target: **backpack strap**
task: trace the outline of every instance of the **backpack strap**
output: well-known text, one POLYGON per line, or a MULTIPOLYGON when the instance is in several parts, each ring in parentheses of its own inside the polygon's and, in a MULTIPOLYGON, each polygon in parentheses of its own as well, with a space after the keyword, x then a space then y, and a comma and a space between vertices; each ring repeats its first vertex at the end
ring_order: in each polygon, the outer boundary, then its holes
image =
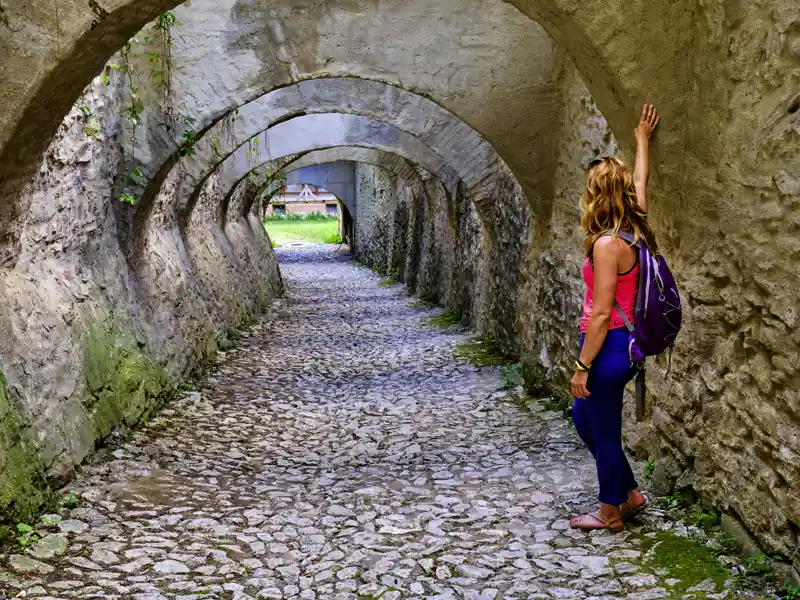
POLYGON ((625 314, 618 302, 615 299, 614 303, 614 307, 617 311, 622 319, 628 331, 632 333, 634 329, 634 325, 630 321, 625 314))
MULTIPOLYGON (((634 326, 627 317, 618 302, 615 299, 614 306, 622 319, 628 331, 632 333, 634 329, 634 326)), ((639 242, 634 242, 634 236, 627 232, 620 231, 617 235, 631 244, 637 247, 639 246, 639 242)), ((606 231, 599 237, 605 237, 614 235, 612 231, 606 231)))
MULTIPOLYGON (((640 242, 635 240, 634 235, 628 232, 620 231, 616 235, 628 242, 632 245, 638 247, 640 246, 640 242)), ((600 237, 614 236, 613 231, 610 230, 603 233, 600 237)))
MULTIPOLYGON (((640 422, 644 420, 646 409, 646 394, 645 365, 644 361, 635 364, 637 372, 635 378, 635 409, 636 421, 640 422)), ((631 334, 634 330, 634 326, 625 314, 618 302, 614 300, 614 307, 622 319, 626 327, 631 334)), ((641 242, 635 242, 632 234, 620 231, 617 235, 631 244, 641 250, 641 242)), ((601 237, 612 236, 614 232, 609 231, 602 233, 601 237)))

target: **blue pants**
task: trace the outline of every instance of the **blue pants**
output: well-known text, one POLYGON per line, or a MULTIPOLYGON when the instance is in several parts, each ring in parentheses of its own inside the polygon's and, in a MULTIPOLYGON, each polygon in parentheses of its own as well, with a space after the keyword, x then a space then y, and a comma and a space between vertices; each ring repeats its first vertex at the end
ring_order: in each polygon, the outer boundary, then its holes
POLYGON ((631 365, 628 352, 629 332, 623 328, 608 331, 605 341, 598 355, 592 363, 588 383, 589 397, 585 399, 575 398, 572 411, 575 427, 595 459, 600 489, 599 502, 618 506, 627 500, 628 492, 638 487, 622 446, 622 404, 625 385, 635 376, 635 369, 631 365))

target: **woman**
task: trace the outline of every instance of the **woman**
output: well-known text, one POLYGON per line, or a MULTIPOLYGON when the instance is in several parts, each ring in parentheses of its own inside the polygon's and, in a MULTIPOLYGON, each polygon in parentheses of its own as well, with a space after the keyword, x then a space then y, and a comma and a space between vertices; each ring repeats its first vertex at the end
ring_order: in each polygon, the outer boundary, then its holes
POLYGON ((626 232, 646 245, 654 255, 657 250, 655 239, 646 221, 646 188, 649 166, 649 138, 660 120, 653 106, 645 105, 635 135, 637 142, 636 164, 634 174, 617 158, 607 157, 590 162, 586 188, 581 201, 583 214, 581 226, 585 234, 584 246, 586 257, 583 267, 583 276, 587 287, 580 324, 581 348, 571 386, 574 398, 573 417, 576 428, 595 459, 600 489, 598 511, 572 519, 570 527, 583 530, 606 529, 616 532, 624 529, 624 521, 642 512, 648 506, 645 497, 641 494, 623 450, 621 438, 622 404, 625 386, 635 374, 628 352, 630 334, 614 302, 633 323, 639 276, 638 250, 616 234, 626 232))

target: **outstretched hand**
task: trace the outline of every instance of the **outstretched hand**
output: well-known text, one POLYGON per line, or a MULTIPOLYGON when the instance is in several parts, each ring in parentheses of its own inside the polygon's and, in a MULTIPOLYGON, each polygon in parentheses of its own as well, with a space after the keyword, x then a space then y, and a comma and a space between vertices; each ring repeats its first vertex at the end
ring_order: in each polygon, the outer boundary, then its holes
POLYGON ((639 123, 634 132, 637 140, 648 141, 658 124, 660 119, 654 106, 652 105, 644 104, 643 107, 639 123))

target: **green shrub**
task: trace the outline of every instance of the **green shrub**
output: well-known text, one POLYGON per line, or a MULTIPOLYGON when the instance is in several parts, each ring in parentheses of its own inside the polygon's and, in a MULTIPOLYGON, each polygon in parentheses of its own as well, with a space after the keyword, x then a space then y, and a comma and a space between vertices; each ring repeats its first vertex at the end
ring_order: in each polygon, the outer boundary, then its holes
POLYGON ((24 523, 19 523, 15 526, 19 535, 16 540, 20 547, 24 549, 30 546, 40 539, 31 526, 24 523))
POLYGON ((657 498, 657 502, 660 507, 666 509, 671 509, 684 507, 686 503, 682 496, 678 493, 674 493, 667 496, 657 498))
POLYGON ((694 524, 702 528, 716 527, 720 522, 720 517, 716 510, 712 509, 705 510, 700 505, 696 505, 692 517, 694 524))
POLYGON ((61 497, 60 502, 62 505, 68 508, 73 508, 77 507, 79 503, 79 499, 77 495, 73 492, 65 490, 61 497))
POLYGON ((759 554, 759 555, 747 557, 746 562, 746 574, 749 576, 758 576, 773 580, 775 575, 771 559, 766 554, 759 554))
POLYGON ((316 221, 339 220, 339 214, 332 214, 317 212, 310 212, 312 213, 301 214, 297 213, 279 214, 268 215, 264 219, 265 222, 284 221, 316 221))
POLYGON ((572 402, 572 398, 561 396, 549 397, 542 400, 542 407, 547 411, 561 413, 564 418, 571 418, 572 402))
POLYGON ((502 374, 504 381, 504 387, 507 389, 511 389, 524 384, 521 372, 522 367, 521 363, 515 363, 513 364, 508 364, 503 366, 502 370, 502 374))
POLYGON ((788 600, 800 600, 800 587, 795 586, 791 585, 786 585, 779 591, 779 595, 781 599, 788 600))

